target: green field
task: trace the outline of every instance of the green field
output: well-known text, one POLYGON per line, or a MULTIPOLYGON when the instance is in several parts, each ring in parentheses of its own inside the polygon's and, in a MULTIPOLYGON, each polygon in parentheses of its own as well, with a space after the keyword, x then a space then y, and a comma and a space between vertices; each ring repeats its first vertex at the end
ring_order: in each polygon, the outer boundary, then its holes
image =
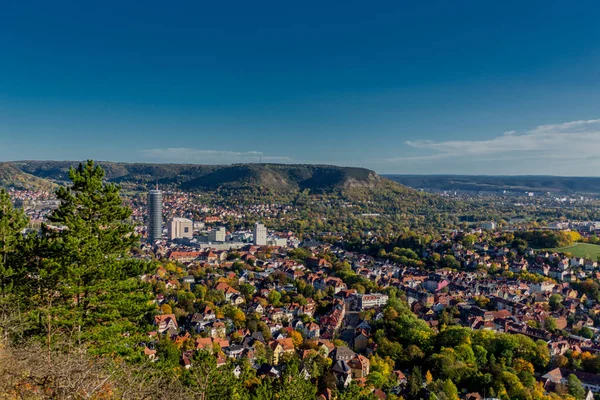
POLYGON ((559 248, 547 249, 548 251, 557 252, 566 252, 571 253, 575 257, 582 257, 589 258, 595 261, 600 255, 600 245, 591 244, 587 243, 576 243, 576 244, 569 246, 559 248))

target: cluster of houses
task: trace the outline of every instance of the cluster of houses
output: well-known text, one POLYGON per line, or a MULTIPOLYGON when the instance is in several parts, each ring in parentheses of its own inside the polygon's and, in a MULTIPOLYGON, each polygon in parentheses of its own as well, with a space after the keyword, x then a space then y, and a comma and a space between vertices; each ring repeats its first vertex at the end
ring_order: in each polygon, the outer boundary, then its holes
MULTIPOLYGON (((452 243, 451 252, 464 269, 475 269, 479 267, 490 268, 497 268, 515 273, 528 272, 548 277, 561 282, 575 282, 579 280, 590 278, 600 279, 600 273, 597 261, 578 257, 567 258, 563 255, 546 251, 537 252, 532 249, 527 249, 524 254, 517 254, 515 250, 507 247, 491 247, 486 242, 477 243, 471 248, 466 248, 460 243, 452 243)), ((433 251, 444 243, 437 243, 431 247, 433 251)))
MULTIPOLYGON (((411 310, 433 329, 438 329, 442 313, 447 309, 454 323, 478 329, 521 334, 546 341, 553 357, 570 351, 588 351, 594 354, 600 353, 600 347, 595 340, 600 310, 598 302, 573 288, 572 281, 598 277, 598 266, 594 261, 575 258, 567 259, 557 254, 539 253, 528 250, 525 255, 518 255, 511 248, 493 248, 479 242, 469 249, 456 242, 446 246, 461 266, 460 270, 438 269, 434 271, 401 265, 326 245, 312 242, 304 247, 314 255, 303 262, 289 258, 287 248, 269 248, 268 257, 259 257, 261 247, 252 245, 236 251, 237 259, 231 260, 228 251, 207 249, 199 252, 173 251, 166 256, 191 268, 198 265, 221 273, 212 289, 222 292, 225 303, 237 307, 247 315, 257 315, 268 329, 268 339, 261 330, 238 329, 230 319, 219 316, 207 305, 178 321, 172 313, 156 316, 156 335, 169 335, 176 341, 194 340, 194 349, 216 350, 219 366, 229 358, 248 358, 260 374, 275 376, 281 373, 280 364, 287 354, 296 354, 302 358, 310 357, 316 351, 332 359, 331 371, 342 386, 354 380, 364 380, 369 373, 369 357, 376 349, 368 322, 360 318, 360 312, 370 309, 376 310, 374 318, 383 318, 381 311, 389 299, 385 293, 360 293, 336 276, 331 264, 323 254, 328 253, 349 264, 356 275, 374 282, 379 289, 394 288, 405 295, 411 310), (267 300, 271 291, 296 293, 298 280, 331 298, 327 308, 317 312, 317 301, 309 297, 304 303, 272 304, 267 300), (241 283, 251 285, 257 289, 252 296, 243 296, 238 287, 241 283), (493 267, 512 272, 514 276, 503 274, 488 274, 487 269, 493 267), (527 280, 518 278, 525 271, 539 275, 539 279, 527 280), (594 333, 592 338, 575 335, 585 326, 594 333), (286 277, 286 283, 269 279, 274 273, 286 277), (245 267, 232 271, 232 264, 242 261, 245 267), (293 332, 301 333, 302 343, 294 342, 293 332), (345 346, 334 346, 337 338, 344 338, 345 346), (568 272, 560 277, 551 274, 558 269, 568 272), (550 306, 552 295, 558 295, 559 301, 550 306), (546 325, 548 318, 555 323, 550 331, 546 325)), ((144 277, 150 281, 165 280, 168 288, 175 289, 205 283, 191 275, 175 277, 158 270, 156 275, 144 277)), ((191 356, 183 352, 182 365, 191 366, 191 356)), ((440 244, 433 243, 423 256, 434 253, 440 244)), ((397 371, 399 385, 407 379, 401 371, 397 371)), ((151 359, 155 354, 150 346, 144 351, 151 359)), ((586 382, 591 391, 598 392, 592 381, 586 382)), ((158 304, 168 299, 158 296, 158 304)))
MULTIPOLYGON (((173 314, 160 314, 155 317, 156 330, 150 333, 155 343, 159 336, 168 336, 177 344, 192 343, 194 350, 183 351, 181 362, 186 368, 192 365, 193 351, 206 350, 216 353, 217 365, 223 365, 228 358, 246 358, 254 365, 259 375, 276 376, 281 373, 280 365, 287 354, 296 354, 303 359, 319 354, 332 359, 331 371, 341 385, 347 386, 353 379, 364 383, 370 370, 369 355, 373 354, 375 346, 371 337, 371 327, 366 321, 357 320, 359 312, 369 309, 379 310, 387 303, 388 295, 380 293, 363 294, 349 288, 341 279, 331 275, 331 264, 321 257, 311 257, 303 263, 288 258, 286 249, 270 249, 270 259, 258 259, 259 246, 250 245, 236 252, 237 259, 231 261, 227 251, 217 250, 207 250, 191 254, 183 251, 173 252, 167 257, 184 265, 189 269, 199 265, 212 271, 224 271, 220 277, 211 276, 216 282, 210 289, 223 293, 224 304, 237 307, 247 315, 258 316, 260 323, 267 327, 268 332, 236 327, 232 320, 215 312, 210 305, 205 304, 186 316, 178 318, 173 314), (317 302, 312 298, 307 298, 302 303, 272 304, 268 301, 270 292, 294 292, 296 287, 289 282, 301 280, 312 286, 315 292, 329 293, 332 297, 326 310, 317 313, 317 302), (242 283, 256 287, 255 293, 249 297, 243 296, 238 288, 242 283), (234 263, 242 260, 249 269, 251 263, 255 268, 234 272, 230 269, 234 263), (288 279, 286 284, 271 281, 267 278, 276 272, 288 279), (341 346, 334 344, 342 332, 349 335, 348 345, 341 346), (301 343, 293 341, 293 331, 301 334, 301 343), (348 314, 353 316, 353 325, 349 324, 348 314)), ((161 266, 155 274, 143 277, 149 282, 163 281, 168 293, 158 293, 156 300, 159 306, 173 299, 173 293, 182 288, 192 290, 195 285, 207 283, 202 279, 197 279, 192 275, 177 276, 161 266)), ((151 339, 143 351, 152 360, 156 360, 156 351, 151 339)), ((316 254, 332 249, 320 246, 311 250, 316 254)), ((398 370, 399 384, 405 380, 404 374, 398 370)))

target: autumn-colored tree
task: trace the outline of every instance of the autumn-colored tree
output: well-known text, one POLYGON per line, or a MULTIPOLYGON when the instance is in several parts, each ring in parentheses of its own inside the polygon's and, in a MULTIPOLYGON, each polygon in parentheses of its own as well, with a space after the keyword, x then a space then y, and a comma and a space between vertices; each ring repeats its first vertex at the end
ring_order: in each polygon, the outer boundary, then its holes
POLYGON ((430 371, 428 369, 425 375, 425 381, 427 384, 431 384, 429 383, 433 382, 433 377, 430 371))
POLYGON ((301 346, 303 342, 303 338, 300 332, 299 332, 295 330, 291 332, 291 338, 294 345, 297 348, 301 346))

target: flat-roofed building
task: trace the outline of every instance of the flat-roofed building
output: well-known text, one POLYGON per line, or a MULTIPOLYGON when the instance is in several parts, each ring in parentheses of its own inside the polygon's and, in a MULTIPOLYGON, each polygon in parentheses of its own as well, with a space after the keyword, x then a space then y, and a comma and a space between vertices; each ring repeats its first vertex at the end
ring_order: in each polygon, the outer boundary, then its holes
POLYGON ((209 232, 208 237, 208 241, 211 242, 225 242, 226 234, 226 229, 223 227, 220 227, 213 229, 209 232))
POLYGON ((370 308, 378 307, 386 305, 389 298, 388 295, 384 294, 376 293, 370 294, 356 294, 357 300, 356 305, 358 310, 362 311, 363 310, 370 308))
POLYGON ((259 246, 263 246, 267 245, 267 230, 265 226, 261 223, 257 221, 254 227, 253 238, 254 244, 259 246))
POLYGON ((169 240, 172 240, 180 238, 184 238, 193 239, 193 221, 189 219, 185 218, 176 217, 171 220, 168 225, 168 236, 169 240))

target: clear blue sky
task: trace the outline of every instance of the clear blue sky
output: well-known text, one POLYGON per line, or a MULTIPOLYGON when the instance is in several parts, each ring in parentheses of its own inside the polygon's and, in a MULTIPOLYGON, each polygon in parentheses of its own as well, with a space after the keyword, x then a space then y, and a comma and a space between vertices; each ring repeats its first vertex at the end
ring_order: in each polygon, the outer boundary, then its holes
POLYGON ((600 175, 600 6, 599 1, 447 1, 197 1, 182 2, 68 1, 5 1, 0 7, 0 160, 37 159, 94 159, 120 161, 221 163, 262 161, 283 162, 311 162, 364 166, 382 173, 455 173, 600 175))

